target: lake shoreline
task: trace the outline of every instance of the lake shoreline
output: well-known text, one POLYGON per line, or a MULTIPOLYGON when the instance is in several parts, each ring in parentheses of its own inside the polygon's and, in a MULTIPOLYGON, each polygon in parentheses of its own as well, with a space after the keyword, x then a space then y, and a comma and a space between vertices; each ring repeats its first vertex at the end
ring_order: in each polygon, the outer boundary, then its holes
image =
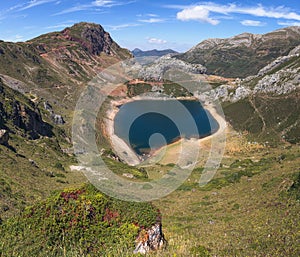
POLYGON ((110 101, 110 105, 106 112, 106 117, 104 120, 104 129, 112 148, 121 159, 131 166, 135 166, 141 164, 146 160, 151 159, 162 152, 168 147, 178 144, 184 140, 197 140, 199 143, 209 140, 213 137, 216 136, 224 131, 226 127, 226 122, 222 116, 218 113, 216 109, 213 105, 209 104, 202 105, 203 109, 211 114, 218 124, 218 129, 213 133, 205 137, 197 139, 195 138, 190 139, 180 138, 177 140, 152 152, 144 157, 137 154, 134 151, 125 141, 117 136, 114 132, 114 121, 115 117, 119 110, 121 106, 130 102, 141 100, 181 100, 200 101, 195 97, 182 97, 172 98, 164 97, 142 96, 130 97, 110 101))

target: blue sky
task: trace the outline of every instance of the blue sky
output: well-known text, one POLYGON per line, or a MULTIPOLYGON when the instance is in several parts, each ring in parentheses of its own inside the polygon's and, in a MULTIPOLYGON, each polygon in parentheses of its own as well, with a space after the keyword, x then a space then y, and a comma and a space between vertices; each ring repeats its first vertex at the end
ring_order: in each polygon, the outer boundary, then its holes
POLYGON ((247 0, 238 2, 222 0, 214 1, 192 1, 188 0, 180 1, 175 0, 171 1, 165 0, 160 1, 132 0, 127 1, 119 0, 30 0, 21 1, 13 0, 6 1, 2 0, 0 4, 0 39, 7 41, 25 41, 45 33, 53 31, 59 31, 80 21, 94 22, 102 25, 111 35, 114 40, 122 46, 131 50, 136 47, 146 50, 151 49, 163 49, 170 48, 184 52, 204 39, 217 37, 221 38, 233 36, 244 32, 259 33, 264 33, 284 27, 293 25, 300 26, 300 7, 299 0, 273 1, 261 0, 263 1, 247 0))

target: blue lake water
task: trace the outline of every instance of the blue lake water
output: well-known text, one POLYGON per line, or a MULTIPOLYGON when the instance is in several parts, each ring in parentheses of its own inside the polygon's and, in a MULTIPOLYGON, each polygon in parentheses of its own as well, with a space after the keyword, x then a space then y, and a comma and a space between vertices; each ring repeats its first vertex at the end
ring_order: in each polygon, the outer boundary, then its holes
POLYGON ((200 102, 188 100, 139 100, 127 103, 121 106, 115 117, 114 124, 114 130, 116 135, 121 138, 139 155, 147 154, 151 151, 176 141, 181 138, 202 138, 212 134, 219 129, 219 125, 212 115, 203 108, 200 102))

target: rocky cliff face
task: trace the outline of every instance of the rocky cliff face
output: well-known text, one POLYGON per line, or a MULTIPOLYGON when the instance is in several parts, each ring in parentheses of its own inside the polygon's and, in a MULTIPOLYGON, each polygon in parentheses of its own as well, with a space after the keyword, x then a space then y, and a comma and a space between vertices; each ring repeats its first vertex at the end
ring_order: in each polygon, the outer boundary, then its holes
POLYGON ((52 50, 59 44, 61 48, 70 49, 70 47, 77 47, 77 50, 83 49, 86 52, 91 55, 98 56, 102 53, 110 56, 114 56, 120 59, 128 58, 132 54, 127 50, 122 48, 111 38, 109 33, 105 31, 101 25, 92 23, 81 22, 76 24, 71 27, 66 28, 59 32, 55 32, 43 35, 29 41, 27 42, 34 45, 38 50, 41 54, 46 53, 52 50))
POLYGON ((24 95, 8 86, 4 80, 0 79, 0 168, 1 172, 0 193, 0 215, 2 218, 7 217, 23 209, 25 204, 41 198, 45 193, 56 188, 62 187, 63 179, 67 178, 67 175, 62 164, 64 162, 70 161, 70 157, 63 152, 61 144, 67 147, 67 141, 63 130, 52 123, 50 115, 43 109, 41 104, 32 101, 24 95), (61 177, 60 183, 55 179, 56 175, 61 177))
POLYGON ((32 139, 36 139, 42 136, 46 136, 50 137, 53 136, 52 127, 51 125, 43 121, 40 111, 34 104, 34 103, 27 99, 19 93, 15 92, 14 90, 10 89, 5 85, 0 78, 0 86, 1 90, 0 99, 0 128, 10 128, 11 131, 15 133, 20 133, 28 136, 32 139))
POLYGON ((207 69, 209 74, 215 74, 227 77, 238 77, 243 78, 248 76, 257 74, 257 72, 269 63, 278 57, 286 55, 295 47, 300 44, 300 27, 290 27, 278 30, 262 35, 260 35, 245 33, 226 39, 209 39, 200 43, 185 53, 177 57, 191 63, 196 63, 204 65, 207 69))

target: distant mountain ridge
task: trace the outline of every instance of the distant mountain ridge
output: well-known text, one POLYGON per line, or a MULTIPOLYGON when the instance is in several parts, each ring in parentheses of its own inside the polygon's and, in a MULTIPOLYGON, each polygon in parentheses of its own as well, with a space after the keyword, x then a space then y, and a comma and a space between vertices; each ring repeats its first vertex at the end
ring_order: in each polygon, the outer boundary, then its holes
POLYGON ((222 39, 208 39, 201 42, 185 53, 177 56, 180 59, 191 63, 204 65, 207 69, 209 74, 215 74, 226 77, 246 77, 250 75, 255 75, 259 70, 278 57, 286 55, 295 47, 300 44, 300 26, 294 26, 281 29, 262 35, 257 34, 245 33, 230 38, 222 39))
POLYGON ((156 56, 160 57, 165 55, 168 54, 174 54, 179 53, 171 49, 159 50, 156 49, 144 51, 138 48, 135 48, 132 52, 132 53, 134 56, 135 57, 141 57, 152 56, 156 56))

